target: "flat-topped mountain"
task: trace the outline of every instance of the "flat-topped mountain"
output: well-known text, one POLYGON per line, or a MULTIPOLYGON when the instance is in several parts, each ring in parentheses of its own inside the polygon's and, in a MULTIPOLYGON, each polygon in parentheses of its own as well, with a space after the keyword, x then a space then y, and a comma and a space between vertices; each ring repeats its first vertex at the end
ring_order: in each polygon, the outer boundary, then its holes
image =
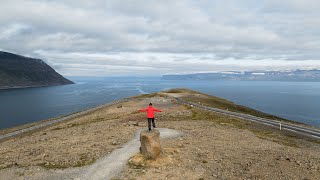
POLYGON ((50 86, 73 84, 73 82, 65 78, 44 62, 40 59, 36 59, 22 56, 15 54, 0 51, 0 89, 19 88, 31 87, 50 86))
POLYGON ((315 69, 313 70, 303 70, 281 71, 247 71, 243 72, 237 71, 219 72, 209 73, 182 74, 178 74, 166 75, 163 76, 162 79, 167 80, 234 80, 257 81, 320 81, 320 70, 315 69))

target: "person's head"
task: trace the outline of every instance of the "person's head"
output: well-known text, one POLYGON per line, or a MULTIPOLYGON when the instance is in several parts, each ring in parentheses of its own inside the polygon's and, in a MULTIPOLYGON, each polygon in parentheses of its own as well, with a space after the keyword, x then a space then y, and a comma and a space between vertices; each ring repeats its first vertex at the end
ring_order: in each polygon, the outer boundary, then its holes
POLYGON ((152 106, 152 103, 149 103, 149 106, 152 106))

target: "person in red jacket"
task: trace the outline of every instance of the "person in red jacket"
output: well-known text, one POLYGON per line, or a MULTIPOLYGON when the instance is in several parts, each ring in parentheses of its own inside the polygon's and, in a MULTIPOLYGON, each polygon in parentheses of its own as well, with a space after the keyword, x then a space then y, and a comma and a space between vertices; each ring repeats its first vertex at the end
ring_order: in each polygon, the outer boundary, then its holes
POLYGON ((139 110, 141 112, 147 112, 148 124, 148 130, 151 131, 151 121, 154 129, 156 127, 155 125, 154 116, 154 112, 161 112, 163 111, 152 107, 152 103, 150 103, 148 108, 139 110))

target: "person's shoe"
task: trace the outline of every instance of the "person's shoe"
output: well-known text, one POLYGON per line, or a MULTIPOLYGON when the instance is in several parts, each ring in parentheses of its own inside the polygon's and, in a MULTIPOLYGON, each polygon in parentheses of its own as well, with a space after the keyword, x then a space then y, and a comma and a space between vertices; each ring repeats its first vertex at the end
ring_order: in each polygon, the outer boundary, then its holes
POLYGON ((153 128, 156 128, 156 126, 153 126, 153 128))
POLYGON ((149 133, 151 130, 152 129, 148 129, 149 133))

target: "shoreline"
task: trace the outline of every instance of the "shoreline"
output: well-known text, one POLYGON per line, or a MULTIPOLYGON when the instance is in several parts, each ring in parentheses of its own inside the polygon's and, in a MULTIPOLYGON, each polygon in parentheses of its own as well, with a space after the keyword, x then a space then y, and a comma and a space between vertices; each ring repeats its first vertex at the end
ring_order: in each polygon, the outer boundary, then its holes
MULTIPOLYGON (((126 161, 124 169, 117 174, 110 174, 117 179, 155 179, 159 177, 170 177, 169 179, 196 179, 212 179, 213 175, 219 179, 263 179, 267 178, 276 179, 285 177, 289 179, 314 179, 320 175, 318 163, 320 159, 320 154, 319 150, 320 140, 315 140, 303 135, 258 123, 253 122, 200 108, 196 105, 192 106, 179 103, 175 98, 186 98, 193 99, 202 104, 211 102, 213 107, 222 107, 212 104, 218 102, 225 106, 235 105, 230 102, 197 92, 179 89, 175 91, 167 91, 136 96, 125 102, 100 108, 93 112, 78 116, 30 133, 1 142, 0 153, 0 175, 9 179, 71 179, 90 172, 90 167, 95 167, 104 159, 124 147, 132 138, 137 130, 147 128, 146 113, 138 113, 138 109, 144 108, 151 102, 164 112, 156 114, 156 122, 157 128, 167 128, 182 132, 184 136, 174 139, 161 140, 163 152, 160 158, 155 160, 134 161, 141 156, 136 154, 126 161)), ((101 169, 105 172, 107 166, 103 165, 101 169)), ((242 109, 243 113, 250 109, 242 109)), ((139 147, 134 147, 138 151, 139 147)))
POLYGON ((63 84, 59 84, 47 85, 43 85, 27 86, 21 86, 5 87, 0 87, 0 90, 6 90, 19 89, 23 89, 34 88, 47 87, 62 86, 66 85, 77 84, 73 82, 74 83, 63 84))
MULTIPOLYGON (((29 132, 36 132, 44 128, 48 127, 52 125, 56 125, 62 122, 85 115, 106 107, 125 102, 134 99, 132 98, 150 96, 159 93, 163 92, 161 91, 159 92, 146 94, 142 94, 134 96, 128 97, 113 101, 90 108, 82 110, 61 116, 55 117, 48 119, 38 121, 20 125, 12 127, 1 129, 0 130, 0 142, 9 138, 17 136, 22 135, 29 132)), ((278 120, 280 122, 288 123, 294 125, 300 125, 309 128, 316 129, 320 129, 320 128, 299 122, 294 121, 292 120, 286 119, 270 114, 262 112, 261 113, 277 118, 274 120, 278 120)), ((261 111, 256 110, 255 111, 259 112, 261 111)), ((249 107, 244 106, 244 107, 249 108, 249 107)), ((170 91, 172 90, 168 90, 166 91, 170 91)), ((29 87, 32 88, 34 87, 29 87)))
POLYGON ((46 120, 42 120, 35 122, 25 124, 12 127, 3 129, 0 129, 0 142, 10 138, 25 134, 25 133, 32 132, 36 132, 44 128, 48 127, 52 125, 57 125, 60 123, 88 114, 106 107, 125 102, 126 102, 131 98, 124 98, 119 100, 118 100, 108 103, 96 106, 96 107, 86 109, 72 113, 62 116, 60 116, 52 118, 46 120))

